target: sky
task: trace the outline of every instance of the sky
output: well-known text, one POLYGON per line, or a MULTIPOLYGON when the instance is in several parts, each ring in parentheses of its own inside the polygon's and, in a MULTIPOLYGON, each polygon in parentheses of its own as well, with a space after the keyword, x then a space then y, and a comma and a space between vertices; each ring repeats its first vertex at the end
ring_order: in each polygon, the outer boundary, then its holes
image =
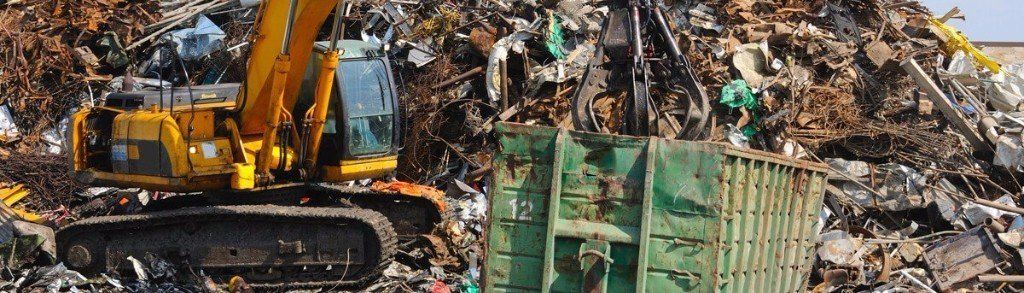
POLYGON ((923 3, 939 17, 954 7, 959 7, 966 18, 966 22, 958 20, 948 22, 961 30, 973 41, 1003 41, 1024 42, 1024 0, 918 0, 923 3))

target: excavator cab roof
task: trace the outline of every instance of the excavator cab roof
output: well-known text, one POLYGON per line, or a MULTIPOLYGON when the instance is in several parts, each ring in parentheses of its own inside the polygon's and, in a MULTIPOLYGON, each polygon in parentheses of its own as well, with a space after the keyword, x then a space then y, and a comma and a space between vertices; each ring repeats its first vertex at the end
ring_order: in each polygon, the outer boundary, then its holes
MULTIPOLYGON (((371 58, 377 58, 385 56, 383 50, 381 48, 370 43, 358 40, 338 40, 339 59, 346 59, 371 58)), ((314 44, 314 50, 319 53, 327 52, 330 42, 328 41, 321 41, 314 44)))

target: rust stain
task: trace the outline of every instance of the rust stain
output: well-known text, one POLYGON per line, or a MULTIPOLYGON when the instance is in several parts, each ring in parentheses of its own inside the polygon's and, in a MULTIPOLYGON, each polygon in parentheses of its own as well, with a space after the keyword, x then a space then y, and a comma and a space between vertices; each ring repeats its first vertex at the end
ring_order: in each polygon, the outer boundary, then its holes
POLYGON ((433 187, 400 181, 390 182, 375 181, 370 188, 375 191, 387 193, 395 193, 408 196, 421 197, 430 200, 438 209, 442 214, 446 209, 446 204, 444 200, 444 192, 442 192, 433 187))
POLYGON ((581 264, 577 258, 574 255, 569 254, 556 258, 554 261, 554 267, 557 272, 564 273, 571 273, 579 271, 581 264))

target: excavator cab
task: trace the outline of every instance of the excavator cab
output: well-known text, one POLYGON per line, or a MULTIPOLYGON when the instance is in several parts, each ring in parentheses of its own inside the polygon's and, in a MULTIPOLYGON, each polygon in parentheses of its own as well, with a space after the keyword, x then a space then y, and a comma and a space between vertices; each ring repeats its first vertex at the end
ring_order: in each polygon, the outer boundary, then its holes
MULTIPOLYGON (((356 40, 339 40, 338 44, 339 62, 323 129, 323 136, 316 163, 320 168, 319 176, 322 181, 337 182, 384 176, 397 167, 397 156, 400 133, 396 87, 391 72, 390 61, 378 46, 356 40)), ((316 42, 304 75, 302 88, 298 94, 296 113, 306 113, 314 103, 316 83, 319 77, 319 69, 330 42, 316 42)))

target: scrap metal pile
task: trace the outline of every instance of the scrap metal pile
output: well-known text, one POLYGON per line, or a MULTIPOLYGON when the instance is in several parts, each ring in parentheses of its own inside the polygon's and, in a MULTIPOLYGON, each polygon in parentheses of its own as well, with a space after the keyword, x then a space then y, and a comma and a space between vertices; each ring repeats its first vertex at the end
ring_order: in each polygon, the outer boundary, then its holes
MULTIPOLYGON (((659 6, 714 110, 702 138, 827 163, 833 168, 816 266, 809 289, 820 291, 849 290, 946 290, 956 288, 1009 289, 1022 264, 1019 252, 1020 196, 1021 78, 1018 65, 993 62, 945 21, 958 16, 958 11, 935 15, 916 1, 666 1, 659 6)), ((401 175, 432 184, 443 184, 452 178, 472 182, 488 171, 491 146, 486 136, 494 120, 626 134, 634 93, 613 90, 615 83, 629 83, 629 76, 598 77, 607 92, 580 104, 580 83, 594 83, 592 63, 610 67, 609 57, 594 62, 595 53, 611 48, 602 37, 602 28, 624 26, 608 20, 618 8, 601 2, 579 1, 538 2, 517 1, 504 4, 493 2, 428 5, 397 5, 386 14, 402 23, 362 33, 392 45, 391 49, 418 67, 407 74, 406 116, 411 126, 404 159, 410 162, 401 175), (599 126, 580 125, 579 117, 593 116, 599 126)), ((684 81, 650 81, 649 92, 660 128, 654 133, 669 138, 682 137, 676 114, 688 112, 694 100, 671 88, 684 81)), ((643 53, 649 75, 656 78, 673 56, 651 39, 665 38, 643 22, 643 53)), ((642 21, 658 22, 654 12, 642 21)))
POLYGON ((90 89, 91 82, 110 78, 108 70, 128 62, 120 43, 133 40, 142 34, 144 24, 155 21, 156 2, 146 1, 97 0, 75 1, 40 1, 30 0, 0 2, 0 46, 4 49, 0 61, 0 103, 0 143, 8 143, 24 136, 24 146, 33 146, 40 143, 60 145, 58 123, 72 109, 78 107, 81 101, 93 99, 90 89))
MULTIPOLYGON (((423 250, 403 251, 408 259, 429 261, 396 262, 369 291, 473 291, 480 276, 490 163, 494 145, 490 132, 495 122, 504 121, 594 131, 714 141, 826 163, 832 168, 815 266, 808 289, 818 291, 947 290, 959 288, 1014 291, 1024 272, 1020 175, 1024 173, 1024 106, 1024 65, 994 62, 945 21, 960 16, 956 10, 935 15, 916 1, 878 0, 814 1, 494 1, 351 1, 345 10, 346 36, 382 46, 395 63, 400 91, 404 144, 396 178, 441 187, 455 212, 444 233, 454 256, 423 250), (636 7, 638 23, 627 23, 628 15, 636 7)), ((53 225, 88 215, 131 212, 156 195, 139 190, 86 189, 59 172, 67 167, 62 157, 30 156, 26 154, 63 153, 61 121, 75 108, 122 89, 241 82, 258 1, 166 1, 108 0, 60 1, 0 0, 0 182, 23 184, 37 196, 16 208, 37 212, 53 225), (176 49, 183 58, 181 65, 156 58, 154 52, 176 49), (178 32, 195 38, 192 43, 163 37, 178 32)), ((59 286, 125 287, 115 278, 88 281, 59 269, 49 275, 36 269, 3 272, 4 289, 27 287, 36 275, 63 278, 59 286)), ((160 260, 136 260, 142 277, 165 280, 160 260)))

